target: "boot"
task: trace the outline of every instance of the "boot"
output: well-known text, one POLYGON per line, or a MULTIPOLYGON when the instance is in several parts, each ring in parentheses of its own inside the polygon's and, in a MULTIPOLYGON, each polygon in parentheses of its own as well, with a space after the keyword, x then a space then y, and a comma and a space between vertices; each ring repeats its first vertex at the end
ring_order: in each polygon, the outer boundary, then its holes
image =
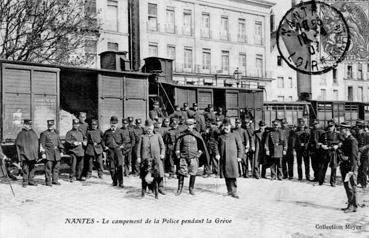
POLYGON ((194 188, 194 187, 196 176, 190 176, 189 188, 189 192, 191 195, 195 195, 194 190, 193 192, 194 188))
POLYGON ((184 181, 184 177, 182 175, 178 175, 178 189, 176 195, 177 196, 178 196, 182 193, 184 181))
POLYGON ((146 187, 146 183, 143 179, 142 184, 141 197, 144 198, 146 193, 147 185, 146 187))

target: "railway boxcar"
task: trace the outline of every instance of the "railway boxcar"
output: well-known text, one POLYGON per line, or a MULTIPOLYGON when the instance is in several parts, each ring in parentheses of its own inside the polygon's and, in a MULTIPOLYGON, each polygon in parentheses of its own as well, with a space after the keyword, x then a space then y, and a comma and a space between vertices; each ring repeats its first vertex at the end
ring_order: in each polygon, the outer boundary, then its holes
POLYGON ((305 118, 308 125, 311 112, 311 103, 304 101, 299 101, 297 102, 264 102, 263 113, 263 119, 267 125, 271 125, 273 120, 286 118, 288 124, 293 125, 297 125, 297 118, 305 118))

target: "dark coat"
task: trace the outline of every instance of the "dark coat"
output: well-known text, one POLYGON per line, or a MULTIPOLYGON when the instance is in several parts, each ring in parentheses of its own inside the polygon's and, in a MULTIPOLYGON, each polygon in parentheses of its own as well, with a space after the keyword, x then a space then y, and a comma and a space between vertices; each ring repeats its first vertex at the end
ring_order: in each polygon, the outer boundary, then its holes
POLYGON ((277 130, 273 130, 268 133, 266 137, 265 144, 265 150, 270 152, 270 157, 273 158, 282 158, 283 156, 283 151, 286 151, 287 148, 285 140, 282 133, 278 128, 277 130))
POLYGON ((74 154, 77 156, 84 156, 84 150, 82 144, 83 140, 84 141, 85 136, 84 132, 80 129, 74 130, 76 129, 71 129, 73 130, 68 131, 66 135, 65 142, 66 140, 67 152, 70 154, 74 154), (80 144, 78 145, 74 145, 75 141, 76 142, 82 143, 80 144))
POLYGON ((59 135, 55 131, 46 130, 40 134, 40 144, 41 148, 45 151, 46 157, 47 160, 52 161, 60 161, 61 158, 60 154, 64 148, 61 142, 59 135))
POLYGON ((92 130, 88 130, 86 135, 87 137, 87 147, 85 153, 90 156, 98 155, 102 154, 104 149, 103 138, 103 132, 99 129, 94 130, 90 129, 92 130))
POLYGON ((243 145, 239 135, 236 133, 224 133, 219 136, 218 143, 218 149, 217 153, 220 157, 219 165, 220 175, 221 178, 235 178, 239 177, 238 162, 238 158, 242 158, 243 150, 243 145))
POLYGON ((342 151, 344 155, 345 159, 340 166, 344 169, 353 172, 357 171, 358 167, 358 151, 359 153, 358 145, 358 141, 351 135, 344 140, 344 141, 342 145, 342 151))
POLYGON ((268 132, 263 132, 259 129, 254 132, 254 134, 255 140, 254 138, 255 146, 255 160, 262 164, 264 164, 265 161, 266 163, 265 156, 266 158, 265 151, 265 141, 267 133, 268 132))
POLYGON ((15 143, 17 151, 18 159, 23 161, 24 160, 28 160, 32 161, 38 159, 39 143, 38 137, 36 133, 35 133, 33 129, 28 130, 24 129, 18 133, 15 143))

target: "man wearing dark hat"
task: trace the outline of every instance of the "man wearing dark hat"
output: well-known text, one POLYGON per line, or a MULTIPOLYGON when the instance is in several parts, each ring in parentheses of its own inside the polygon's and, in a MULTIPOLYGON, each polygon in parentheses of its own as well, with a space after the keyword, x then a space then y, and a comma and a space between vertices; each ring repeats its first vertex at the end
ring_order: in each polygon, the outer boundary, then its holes
POLYGON ((177 157, 179 161, 177 170, 178 178, 178 189, 176 195, 180 195, 183 189, 184 177, 190 175, 189 191, 191 195, 195 195, 194 189, 195 180, 199 165, 200 166, 209 164, 209 157, 207 149, 205 143, 202 138, 200 134, 194 130, 195 122, 193 119, 189 119, 186 121, 187 129, 184 131, 177 137, 175 147, 177 157))
POLYGON ((172 121, 170 125, 171 127, 165 135, 164 134, 163 140, 166 147, 166 154, 164 163, 165 167, 165 172, 166 170, 169 174, 169 178, 174 178, 175 168, 175 148, 174 148, 177 135, 178 135, 178 121, 176 118, 172 118, 172 121))
POLYGON ((136 155, 137 153, 137 161, 141 163, 141 171, 140 175, 142 180, 142 197, 145 197, 146 188, 148 184, 148 180, 154 179, 152 180, 155 196, 155 198, 158 199, 158 193, 165 195, 163 188, 164 167, 165 147, 161 134, 154 134, 153 132, 154 126, 151 120, 145 120, 145 130, 143 135, 141 135, 138 141, 136 155))
POLYGON ((282 163, 283 179, 287 178, 291 179, 293 178, 293 174, 294 154, 293 156, 295 138, 294 135, 294 131, 292 130, 288 127, 288 123, 286 118, 284 118, 280 121, 282 125, 280 129, 287 145, 287 150, 286 155, 284 155, 282 159, 282 163))
POLYGON ((265 147, 266 155, 270 157, 271 171, 271 179, 274 180, 278 177, 278 180, 282 180, 282 158, 286 153, 287 147, 286 143, 285 138, 279 128, 280 126, 280 121, 278 120, 274 120, 273 123, 273 129, 267 135, 265 141, 265 147))
POLYGON ((204 114, 205 122, 208 123, 216 119, 216 116, 214 112, 213 106, 212 104, 208 104, 207 109, 206 109, 204 114))
POLYGON ((254 144, 255 146, 254 137, 254 129, 252 123, 252 121, 250 117, 246 115, 244 118, 243 128, 245 129, 248 136, 248 139, 250 146, 249 150, 246 152, 245 169, 245 178, 248 178, 249 164, 251 166, 253 159, 255 151, 255 149, 254 144))
POLYGON ((313 128, 311 131, 308 147, 311 155, 311 162, 314 174, 314 182, 318 182, 319 180, 319 162, 320 164, 323 158, 322 157, 323 152, 320 146, 319 139, 325 132, 320 126, 319 121, 315 119, 312 123, 313 128))
POLYGON ((179 132, 181 132, 187 129, 186 121, 182 116, 181 114, 178 118, 178 128, 177 128, 179 132))
POLYGON ((238 118, 236 118, 235 121, 235 129, 232 131, 239 135, 243 146, 243 153, 241 157, 240 157, 242 160, 241 167, 241 171, 240 175, 245 177, 248 176, 246 169, 247 157, 246 153, 249 151, 250 145, 249 138, 247 133, 246 130, 241 127, 241 120, 238 118))
POLYGON ((196 122, 196 125, 195 129, 200 133, 204 133, 206 129, 205 118, 203 114, 198 110, 198 105, 197 103, 193 103, 193 107, 191 111, 190 109, 188 112, 188 118, 194 118, 196 122))
POLYGON ((159 118, 163 118, 164 116, 163 112, 162 111, 159 106, 159 102, 157 101, 155 101, 153 105, 153 109, 149 112, 149 116, 151 120, 157 120, 159 118))
POLYGON ((124 175, 127 176, 132 173, 132 149, 134 146, 135 142, 135 138, 134 131, 128 128, 128 119, 123 118, 125 119, 122 119, 122 126, 121 131, 123 136, 122 147, 123 145, 122 150, 124 158, 124 175))
POLYGON ((61 184, 58 182, 59 176, 59 171, 60 163, 62 152, 64 148, 62 144, 59 136, 55 130, 55 120, 48 120, 47 123, 48 129, 40 134, 40 151, 42 155, 42 158, 47 160, 45 168, 45 178, 46 186, 52 186, 52 184, 59 185, 61 184))
POLYGON ((119 187, 123 188, 123 172, 124 158, 122 150, 124 149, 124 141, 127 138, 124 138, 124 134, 120 128, 118 128, 118 119, 116 116, 112 116, 110 120, 110 128, 105 131, 103 138, 103 142, 108 152, 108 164, 110 171, 111 177, 113 181, 112 185, 115 186, 119 185, 119 187))
POLYGON ((341 126, 341 133, 345 138, 342 145, 342 150, 343 154, 342 159, 340 166, 341 173, 344 186, 348 200, 347 204, 348 204, 347 208, 341 209, 346 213, 352 212, 356 212, 358 206, 356 188, 356 184, 358 165, 359 153, 357 140, 352 136, 350 128, 350 123, 343 123, 339 126, 341 126))
POLYGON ((204 135, 204 138, 206 143, 210 158, 210 163, 205 166, 204 169, 204 177, 209 177, 212 172, 215 176, 219 176, 219 171, 218 160, 215 158, 217 150, 218 142, 218 137, 220 134, 220 130, 218 127, 215 119, 212 120, 208 122, 210 123, 206 132, 204 135))
POLYGON ((175 105, 174 108, 175 109, 173 113, 169 115, 169 118, 178 118, 183 117, 182 112, 180 109, 180 106, 179 105, 175 105))
POLYGON ((82 146, 83 144, 87 144, 86 141, 85 135, 79 127, 80 127, 80 121, 77 119, 73 119, 72 124, 73 124, 73 128, 69 131, 67 132, 65 140, 67 144, 67 152, 71 157, 70 183, 71 182, 73 182, 77 177, 77 180, 84 181, 85 179, 82 175, 84 163, 84 150, 82 146))
POLYGON ((365 126, 365 122, 361 120, 357 120, 356 123, 355 129, 353 135, 356 139, 358 142, 358 147, 361 155, 359 159, 360 163, 358 170, 358 178, 357 178, 359 185, 360 183, 363 188, 365 188, 367 184, 368 164, 369 156, 368 158, 369 144, 369 133, 364 130, 365 126))
POLYGON ((137 150, 136 145, 140 137, 144 132, 144 128, 143 128, 141 119, 136 119, 135 121, 135 125, 136 124, 134 128, 135 142, 134 148, 132 151, 132 167, 134 174, 134 176, 138 176, 140 171, 139 164, 137 161, 137 156, 136 154, 137 150))
POLYGON ((23 128, 18 134, 15 143, 17 151, 18 159, 22 164, 22 168, 23 180, 22 184, 25 188, 27 185, 36 186, 38 185, 34 181, 35 164, 36 164, 38 157, 39 142, 38 137, 34 130, 32 128, 32 121, 28 119, 25 119, 23 128))
POLYGON ((265 165, 264 164, 266 161, 265 146, 265 142, 267 133, 265 129, 266 129, 266 125, 264 121, 260 121, 259 124, 259 129, 254 132, 254 134, 255 140, 254 138, 255 146, 255 154, 252 161, 252 176, 257 179, 261 178, 260 177, 260 165, 262 165, 264 171, 266 171, 265 165))
POLYGON ((326 172, 329 165, 331 168, 331 174, 330 183, 332 187, 335 187, 336 181, 336 172, 338 164, 337 151, 341 145, 340 137, 339 133, 336 132, 335 127, 335 122, 332 120, 328 120, 328 128, 326 132, 320 137, 319 142, 323 151, 322 156, 321 162, 319 166, 319 185, 322 185, 324 183, 326 172))
POLYGON ((308 148, 310 136, 310 131, 307 127, 306 129, 305 119, 303 118, 299 118, 298 121, 298 126, 295 132, 296 138, 295 144, 295 148, 297 156, 298 178, 298 180, 302 180, 303 176, 302 167, 302 161, 304 161, 305 174, 306 180, 310 181, 310 157, 308 148))
POLYGON ((91 177, 94 162, 95 160, 96 167, 98 172, 98 176, 101 180, 102 179, 103 173, 103 149, 105 146, 103 143, 103 133, 98 127, 98 121, 94 119, 91 121, 91 125, 90 128, 87 132, 86 137, 87 135, 87 144, 86 153, 88 164, 87 162, 88 167, 87 172, 87 178, 91 177))
POLYGON ((225 118, 223 124, 223 133, 219 137, 218 141, 218 145, 216 153, 216 158, 219 159, 220 177, 225 178, 228 194, 229 195, 235 198, 240 198, 237 194, 237 177, 239 177, 239 168, 238 164, 241 160, 243 153, 244 144, 242 143, 241 138, 237 132, 231 132, 231 124, 229 118, 225 118))

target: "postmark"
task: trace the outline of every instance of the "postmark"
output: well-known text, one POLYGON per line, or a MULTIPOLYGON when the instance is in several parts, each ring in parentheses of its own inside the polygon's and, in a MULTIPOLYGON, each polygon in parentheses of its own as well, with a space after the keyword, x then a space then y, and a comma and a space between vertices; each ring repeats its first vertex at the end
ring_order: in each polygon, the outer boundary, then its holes
POLYGON ((335 8, 326 3, 318 1, 311 1, 307 2, 303 2, 290 9, 283 17, 279 25, 277 33, 277 46, 281 56, 291 68, 305 74, 317 75, 325 73, 331 70, 344 60, 347 52, 350 46, 350 35, 349 28, 342 13, 335 8))

